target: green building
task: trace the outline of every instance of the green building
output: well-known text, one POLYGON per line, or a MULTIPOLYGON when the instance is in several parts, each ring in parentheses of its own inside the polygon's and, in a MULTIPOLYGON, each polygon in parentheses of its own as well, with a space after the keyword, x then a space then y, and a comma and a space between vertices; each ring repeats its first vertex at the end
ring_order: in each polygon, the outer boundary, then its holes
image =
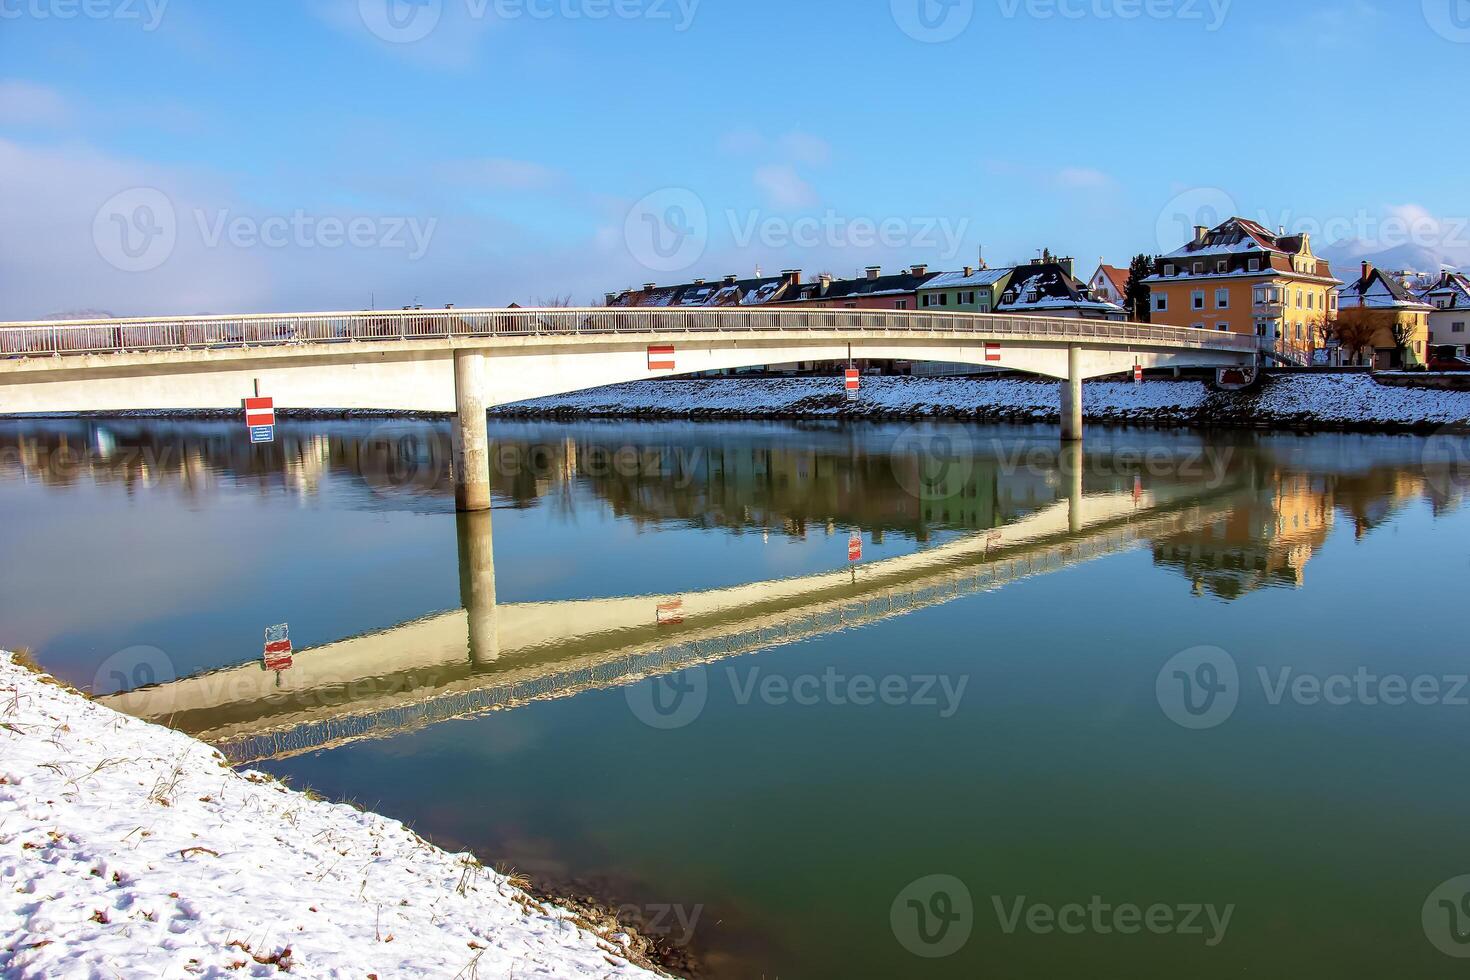
POLYGON ((963 271, 938 274, 918 288, 918 307, 920 311, 989 313, 995 310, 1014 270, 1009 268, 995 269, 966 267, 963 271))

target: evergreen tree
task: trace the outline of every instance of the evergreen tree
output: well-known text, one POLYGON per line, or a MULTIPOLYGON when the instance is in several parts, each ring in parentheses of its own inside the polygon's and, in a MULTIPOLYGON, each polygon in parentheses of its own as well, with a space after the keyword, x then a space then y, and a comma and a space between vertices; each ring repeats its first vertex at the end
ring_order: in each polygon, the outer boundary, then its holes
POLYGON ((1151 291, 1144 281, 1153 274, 1155 258, 1141 253, 1133 259, 1130 265, 1130 271, 1125 293, 1125 305, 1134 321, 1147 323, 1151 321, 1151 291))

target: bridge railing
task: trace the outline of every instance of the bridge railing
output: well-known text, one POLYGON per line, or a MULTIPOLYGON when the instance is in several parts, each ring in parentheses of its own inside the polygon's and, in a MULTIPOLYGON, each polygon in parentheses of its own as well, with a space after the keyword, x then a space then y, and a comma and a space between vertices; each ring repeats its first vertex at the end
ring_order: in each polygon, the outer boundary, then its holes
POLYGON ((445 339, 573 335, 850 331, 962 334, 1050 341, 1135 342, 1185 348, 1248 353, 1256 350, 1256 337, 1186 328, 1126 322, 986 314, 816 309, 561 309, 431 310, 276 314, 0 323, 0 356, 91 354, 131 351, 445 339))

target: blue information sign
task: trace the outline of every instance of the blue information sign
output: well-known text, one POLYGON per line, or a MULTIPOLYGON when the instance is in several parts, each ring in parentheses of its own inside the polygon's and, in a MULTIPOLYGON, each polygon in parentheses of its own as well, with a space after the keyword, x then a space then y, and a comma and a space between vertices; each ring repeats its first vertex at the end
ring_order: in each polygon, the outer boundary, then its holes
POLYGON ((255 426, 250 428, 251 444, 274 443, 274 431, 275 427, 273 426, 255 426))

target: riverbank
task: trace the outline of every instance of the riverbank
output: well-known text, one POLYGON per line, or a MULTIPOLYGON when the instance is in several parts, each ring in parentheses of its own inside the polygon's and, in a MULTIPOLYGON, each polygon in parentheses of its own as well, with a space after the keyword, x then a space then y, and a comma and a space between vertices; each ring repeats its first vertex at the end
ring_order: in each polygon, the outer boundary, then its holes
POLYGON ((17 664, 0 652, 0 974, 6 977, 185 976, 428 978, 523 976, 652 978, 661 975, 632 962, 639 940, 622 932, 593 933, 577 915, 537 901, 511 876, 483 867, 471 855, 446 853, 393 820, 293 790, 261 773, 232 771, 212 748, 181 734, 116 713, 17 664))
MULTIPOLYGON (((864 377, 858 398, 848 402, 837 378, 802 378, 653 379, 573 393, 498 408, 493 415, 518 418, 850 418, 880 420, 932 418, 1009 423, 1056 423, 1060 417, 1058 383, 1042 379, 1013 377, 928 379, 892 377, 864 377)), ((1142 385, 1112 381, 1089 381, 1084 388, 1084 415, 1089 422, 1171 426, 1230 427, 1342 431, 1435 431, 1452 427, 1470 427, 1470 392, 1386 386, 1363 374, 1268 375, 1256 390, 1225 393, 1200 380, 1150 380, 1142 385)))

